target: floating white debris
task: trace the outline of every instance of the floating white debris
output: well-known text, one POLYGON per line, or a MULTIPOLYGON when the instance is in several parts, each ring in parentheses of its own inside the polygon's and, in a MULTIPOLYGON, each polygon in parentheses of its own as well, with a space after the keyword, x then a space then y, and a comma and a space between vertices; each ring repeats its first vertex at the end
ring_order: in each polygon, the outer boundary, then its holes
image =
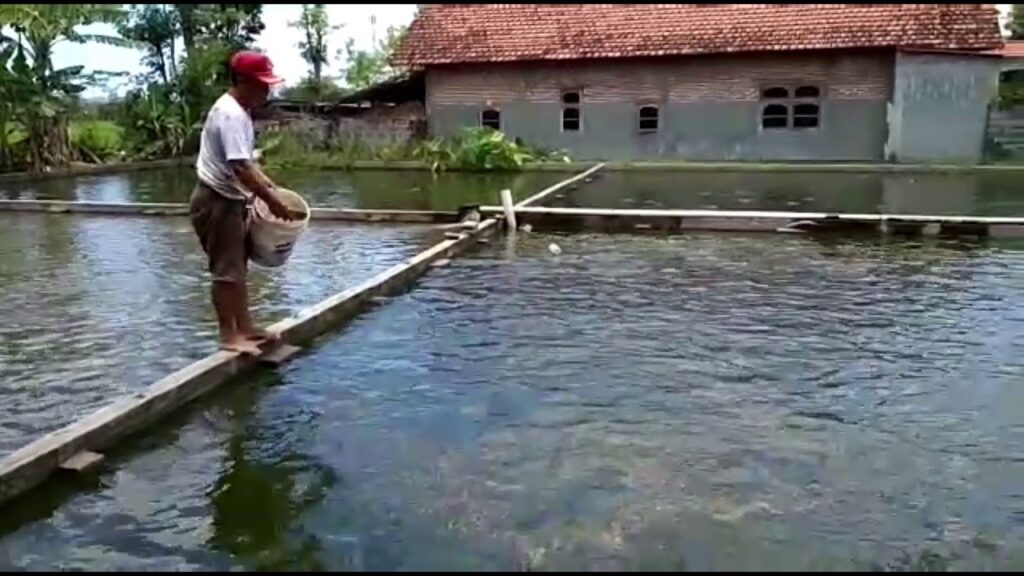
POLYGON ((522 231, 522 232, 527 233, 533 232, 532 231, 532 225, 528 224, 525 224, 518 229, 522 231))
POLYGON ((548 248, 549 252, 554 255, 558 255, 562 253, 562 249, 556 244, 551 242, 548 246, 548 248))

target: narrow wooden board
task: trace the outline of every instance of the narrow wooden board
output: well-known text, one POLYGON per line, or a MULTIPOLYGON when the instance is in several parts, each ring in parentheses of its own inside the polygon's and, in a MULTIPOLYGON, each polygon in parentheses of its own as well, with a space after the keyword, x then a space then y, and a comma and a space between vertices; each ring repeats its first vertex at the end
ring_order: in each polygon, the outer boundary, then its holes
POLYGON ((286 343, 282 343, 259 357, 260 362, 273 365, 280 365, 291 357, 303 349, 286 343))
MULTIPOLYGON (((114 216, 118 215, 162 217, 188 215, 189 209, 186 204, 170 203, 133 203, 43 200, 10 200, 0 199, 0 212, 36 212, 114 216)), ((377 223, 454 223, 458 221, 457 212, 402 210, 373 210, 330 208, 311 208, 311 221, 343 221, 377 223)))
MULTIPOLYGON (((681 233, 689 231, 748 232, 789 232, 800 223, 813 224, 806 227, 806 233, 875 233, 905 235, 911 232, 925 236, 944 235, 1009 238, 1024 237, 1024 217, 994 217, 950 215, 928 215, 829 213, 769 211, 611 209, 536 207, 516 208, 517 217, 522 224, 558 230, 595 230, 605 232, 631 232, 681 233)), ((501 206, 481 206, 481 213, 498 218, 503 212, 501 206)))
POLYGON ((585 171, 565 180, 561 181, 521 201, 514 206, 516 211, 529 205, 537 202, 550 194, 567 187, 581 180, 584 180, 605 167, 606 163, 600 163, 585 171))
POLYGON ((104 462, 104 456, 98 453, 89 451, 81 451, 60 464, 60 469, 83 474, 91 472, 98 468, 104 462))

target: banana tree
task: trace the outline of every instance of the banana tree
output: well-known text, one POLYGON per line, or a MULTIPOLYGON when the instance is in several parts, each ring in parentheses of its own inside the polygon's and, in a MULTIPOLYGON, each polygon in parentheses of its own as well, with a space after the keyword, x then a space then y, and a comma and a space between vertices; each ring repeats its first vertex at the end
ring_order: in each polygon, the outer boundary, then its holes
POLYGON ((74 97, 85 89, 81 76, 83 67, 75 66, 54 70, 52 62, 53 48, 61 42, 89 43, 93 42, 126 47, 136 47, 136 43, 118 37, 80 33, 77 28, 96 23, 116 24, 124 18, 125 12, 117 5, 81 4, 0 4, 0 29, 8 28, 14 31, 14 36, 5 36, 2 43, 15 46, 6 73, 18 79, 17 98, 11 101, 19 107, 28 133, 33 169, 39 171, 64 165, 70 160, 67 111, 68 105, 74 97))

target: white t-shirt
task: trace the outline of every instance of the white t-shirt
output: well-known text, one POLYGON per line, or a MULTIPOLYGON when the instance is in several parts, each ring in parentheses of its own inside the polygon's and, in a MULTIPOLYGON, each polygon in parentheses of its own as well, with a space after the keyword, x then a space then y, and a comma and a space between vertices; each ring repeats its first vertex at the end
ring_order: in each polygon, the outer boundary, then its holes
POLYGON ((251 117, 229 93, 224 93, 209 110, 201 135, 201 143, 196 165, 199 180, 227 198, 246 200, 251 196, 251 192, 240 182, 229 164, 233 160, 254 160, 254 130, 251 117))

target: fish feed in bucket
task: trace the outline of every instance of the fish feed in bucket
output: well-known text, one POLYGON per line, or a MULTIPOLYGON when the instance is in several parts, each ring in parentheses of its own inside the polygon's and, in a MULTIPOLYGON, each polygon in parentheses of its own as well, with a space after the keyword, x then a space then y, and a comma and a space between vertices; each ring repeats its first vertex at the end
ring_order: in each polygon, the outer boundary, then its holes
POLYGON ((280 267, 288 260, 298 239, 307 230, 311 210, 303 198, 292 190, 279 188, 274 191, 283 204, 294 214, 301 217, 291 221, 281 220, 274 216, 265 202, 258 198, 254 199, 251 209, 249 234, 252 245, 251 260, 257 264, 266 267, 280 267))

